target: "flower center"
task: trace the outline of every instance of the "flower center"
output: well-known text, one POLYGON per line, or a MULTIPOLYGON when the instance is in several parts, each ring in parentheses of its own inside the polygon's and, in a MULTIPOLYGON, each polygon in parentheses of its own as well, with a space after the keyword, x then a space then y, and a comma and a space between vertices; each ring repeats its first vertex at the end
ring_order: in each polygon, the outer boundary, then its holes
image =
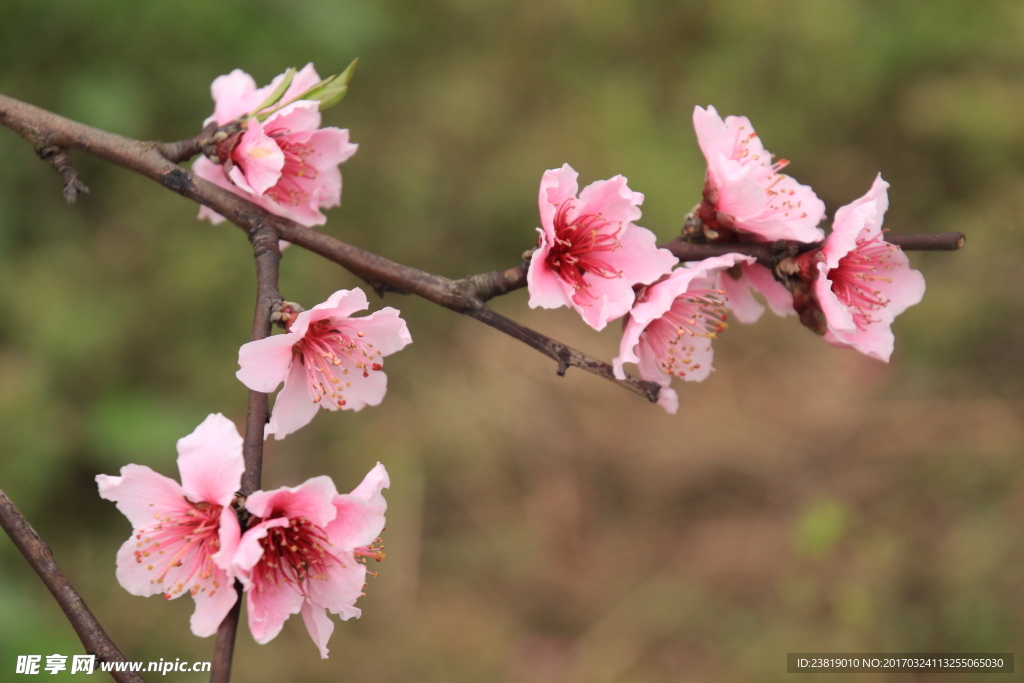
POLYGON ((368 378, 370 372, 382 371, 382 353, 365 340, 363 331, 356 331, 353 337, 351 329, 341 330, 326 319, 311 324, 305 336, 296 346, 296 353, 301 354, 301 360, 305 368, 310 395, 315 404, 327 399, 323 406, 329 409, 339 409, 347 405, 343 392, 352 384, 347 377, 352 369, 368 378))
POLYGON ((297 142, 289 138, 287 129, 271 133, 270 137, 274 138, 284 155, 285 160, 278 182, 265 193, 278 203, 294 206, 310 197, 308 192, 302 188, 297 179, 302 178, 312 179, 317 177, 317 169, 307 162, 307 158, 314 154, 315 150, 307 144, 297 142))
POLYGON ((263 554, 251 573, 255 591, 283 584, 292 584, 301 588, 306 579, 326 579, 329 566, 338 560, 327 549, 330 545, 324 530, 304 517, 290 518, 288 525, 269 528, 266 536, 260 540, 263 554))
POLYGON ((874 288, 873 282, 882 281, 891 283, 893 279, 877 274, 881 270, 885 270, 898 264, 889 259, 896 247, 884 241, 880 233, 868 241, 857 241, 857 246, 839 261, 839 265, 828 272, 828 277, 832 282, 831 289, 841 303, 850 309, 855 324, 860 330, 864 330, 871 324, 880 322, 880 318, 873 317, 872 313, 886 307, 890 300, 879 290, 874 288))
POLYGON ((702 367, 692 359, 696 348, 693 337, 714 338, 728 327, 723 290, 706 288, 691 290, 676 298, 671 308, 658 319, 652 322, 643 333, 658 359, 661 369, 668 374, 683 377, 690 371, 694 371, 702 367))
POLYGON ((622 244, 618 238, 619 230, 610 233, 606 232, 611 224, 596 214, 587 214, 578 216, 570 222, 566 216, 572 205, 572 200, 566 200, 558 209, 554 218, 555 237, 547 258, 547 264, 558 273, 560 278, 573 286, 576 291, 575 297, 596 299, 589 291, 590 284, 583 277, 589 273, 608 279, 620 277, 622 273, 605 260, 604 254, 619 248, 622 244))
MULTIPOLYGON (((173 570, 172 584, 163 586, 167 600, 175 597, 188 588, 193 595, 205 589, 199 583, 214 576, 217 570, 210 557, 218 551, 220 546, 218 531, 221 506, 204 503, 193 504, 187 503, 181 510, 168 514, 156 515, 156 523, 136 531, 135 538, 137 542, 134 556, 137 563, 146 565, 146 571, 156 574, 150 582, 162 585, 173 570), (189 588, 194 577, 199 579, 189 588)), ((219 582, 214 581, 212 593, 219 587, 219 582)))

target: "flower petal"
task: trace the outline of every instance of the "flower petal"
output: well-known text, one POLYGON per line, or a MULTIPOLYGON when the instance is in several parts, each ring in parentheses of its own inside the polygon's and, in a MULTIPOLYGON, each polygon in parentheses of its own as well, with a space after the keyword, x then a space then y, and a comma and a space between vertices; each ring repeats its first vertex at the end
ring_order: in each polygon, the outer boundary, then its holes
POLYGON ((283 388, 276 397, 270 421, 267 426, 265 436, 273 435, 279 440, 303 427, 310 422, 319 410, 319 406, 311 397, 304 367, 301 362, 294 362, 292 366, 283 388))
POLYGON ((270 491, 258 491, 250 495, 246 502, 246 509, 254 515, 263 518, 282 516, 289 518, 304 517, 317 526, 324 527, 335 518, 337 511, 333 503, 335 498, 339 495, 333 482, 330 477, 323 475, 310 479, 296 487, 283 487, 270 491))
POLYGON ((267 393, 273 392, 288 375, 293 359, 293 346, 301 338, 301 334, 291 332, 267 337, 263 339, 246 343, 239 348, 238 362, 240 367, 235 376, 251 390, 267 393))
POLYGON ((230 505, 235 493, 239 489, 242 475, 245 468, 242 451, 243 440, 234 424, 221 414, 211 414, 191 434, 177 441, 178 457, 177 461, 182 480, 182 489, 186 497, 194 503, 205 502, 226 507, 230 505))
POLYGON ((219 571, 215 580, 209 582, 209 586, 204 587, 193 595, 196 607, 190 619, 190 626, 193 634, 199 637, 207 637, 215 634, 227 614, 239 598, 233 582, 223 571, 219 571))
POLYGON ((129 464, 121 468, 121 476, 100 475, 96 476, 100 497, 115 502, 117 509, 126 516, 135 529, 143 528, 153 523, 155 516, 177 511, 188 506, 181 487, 176 481, 158 473, 145 465, 129 464))
POLYGON ((329 652, 327 645, 335 627, 333 622, 327 615, 326 611, 323 607, 312 605, 308 599, 302 604, 301 614, 307 629, 314 643, 318 648, 322 659, 327 659, 329 652))
POLYGON ((299 613, 304 602, 304 598, 292 584, 284 583, 260 591, 250 590, 246 593, 249 628, 254 639, 258 644, 266 644, 279 634, 285 621, 293 614, 299 613))

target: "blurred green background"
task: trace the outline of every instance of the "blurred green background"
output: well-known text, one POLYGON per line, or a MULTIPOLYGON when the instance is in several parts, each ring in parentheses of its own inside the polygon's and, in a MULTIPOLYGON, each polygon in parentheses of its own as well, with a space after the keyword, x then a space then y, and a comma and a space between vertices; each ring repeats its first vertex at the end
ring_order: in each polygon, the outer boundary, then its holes
MULTIPOLYGON (((286 68, 312 62, 325 74, 361 58, 349 97, 325 115, 326 124, 350 128, 361 150, 345 165, 343 207, 329 213, 328 233, 405 263, 452 277, 514 264, 535 239, 537 186, 543 170, 569 162, 586 183, 622 172, 646 198, 642 223, 668 241, 699 198, 705 168, 690 125, 694 104, 750 117, 768 148, 793 162, 788 170, 835 209, 864 193, 879 170, 892 185, 886 226, 895 232, 963 230, 970 237, 964 252, 911 255, 928 280, 926 299, 896 321, 897 349, 889 366, 826 344, 790 318, 731 328, 717 343, 717 372, 704 384, 679 386, 682 408, 675 418, 606 382, 574 370, 560 380, 551 361, 488 328, 417 300, 390 295, 381 303, 401 307, 416 343, 386 362, 391 387, 383 405, 359 413, 321 414, 305 430, 267 448, 265 489, 328 473, 346 491, 379 459, 391 472, 386 560, 360 603, 365 616, 335 629, 329 660, 320 662, 298 616, 266 647, 239 636, 236 681, 617 682, 785 680, 785 652, 1017 652, 1024 636, 1024 289, 1024 5, 1018 0, 437 0, 204 1, 6 0, 0 10, 0 91, 102 128, 147 139, 175 140, 195 134, 210 111, 209 82, 238 67, 265 83, 286 68)), ((127 171, 72 154, 92 193, 68 208, 56 177, 15 134, 0 129, 0 439, 0 484, 37 528, 129 660, 210 659, 213 643, 188 633, 192 601, 132 598, 113 579, 114 555, 130 528, 112 504, 98 498, 93 478, 135 461, 176 477, 174 444, 212 411, 243 421, 246 391, 234 377, 238 346, 248 338, 254 292, 252 254, 241 230, 196 221, 196 206, 127 171)), ((71 628, 22 558, 0 537, 0 680, 14 680, 14 655, 82 652, 71 628)), ((496 302, 498 310, 607 360, 617 354, 617 325, 595 334, 570 311, 531 311, 521 291, 496 302)), ((284 254, 283 296, 310 306, 358 280, 296 247, 284 254)), ((930 675, 928 681, 989 680, 983 675, 930 675)))

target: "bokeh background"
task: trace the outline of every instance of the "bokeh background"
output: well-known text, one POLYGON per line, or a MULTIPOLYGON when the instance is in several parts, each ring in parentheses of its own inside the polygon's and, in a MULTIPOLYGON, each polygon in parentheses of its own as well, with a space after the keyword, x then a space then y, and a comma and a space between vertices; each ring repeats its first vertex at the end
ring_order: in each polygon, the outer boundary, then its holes
MULTIPOLYGON (((391 295, 373 304, 401 307, 416 343, 386 361, 390 387, 383 405, 359 413, 321 414, 305 430, 267 448, 265 489, 328 473, 346 491, 379 459, 391 471, 386 559, 361 602, 364 618, 337 626, 328 661, 321 661, 297 617, 266 647, 239 636, 235 681, 618 682, 785 680, 786 652, 1024 652, 1024 374, 1024 5, 1017 0, 382 0, 258 1, 6 0, 0 10, 0 91, 102 128, 141 138, 171 140, 193 136, 212 109, 207 86, 216 76, 241 67, 261 82, 311 60, 325 74, 361 58, 349 97, 325 115, 326 124, 350 128, 361 149, 344 167, 344 200, 324 228, 331 234, 404 263, 452 277, 513 265, 535 239, 537 186, 543 170, 571 162, 585 183, 622 172, 646 198, 642 223, 668 241, 699 198, 704 169, 690 121, 695 104, 750 117, 769 149, 793 161, 789 171, 835 209, 864 193, 879 170, 892 185, 886 225, 895 232, 964 230, 970 238, 963 252, 911 255, 929 283, 925 300, 896 321, 897 349, 889 366, 827 344, 789 318, 730 328, 717 343, 716 372, 704 384, 680 386, 682 408, 674 418, 605 381, 574 371, 559 379, 551 361, 481 325, 417 300, 391 295)), ((176 478, 174 444, 212 411, 243 421, 247 392, 235 379, 237 347, 248 338, 254 291, 252 254, 241 230, 196 221, 196 206, 137 176, 78 154, 72 157, 93 192, 71 208, 62 203, 58 179, 17 136, 0 129, 0 484, 38 528, 83 595, 130 660, 209 660, 213 644, 188 632, 192 601, 132 598, 113 579, 114 553, 130 531, 126 520, 95 492, 94 476, 136 461, 176 478)), ((16 654, 81 653, 72 630, 24 560, 0 537, 0 680, 12 680, 16 654)), ((521 291, 494 303, 500 311, 607 360, 617 353, 617 330, 595 333, 568 311, 531 311, 521 291)), ((360 281, 297 247, 284 254, 281 291, 307 307, 360 281)), ((931 675, 929 681, 988 680, 985 675, 931 675)))

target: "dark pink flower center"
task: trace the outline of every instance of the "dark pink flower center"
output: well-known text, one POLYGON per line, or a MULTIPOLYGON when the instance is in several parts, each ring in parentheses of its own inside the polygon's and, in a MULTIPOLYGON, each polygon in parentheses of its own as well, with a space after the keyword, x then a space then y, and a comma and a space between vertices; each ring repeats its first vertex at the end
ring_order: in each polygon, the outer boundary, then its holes
POLYGON ((334 326, 328 319, 312 323, 303 339, 295 345, 295 353, 299 354, 305 369, 311 398, 316 404, 326 399, 325 407, 338 410, 347 404, 343 393, 350 385, 350 370, 360 373, 364 377, 369 377, 369 372, 382 371, 382 353, 364 339, 364 333, 347 328, 343 329, 334 326))
MULTIPOLYGON (((204 503, 192 504, 186 502, 182 509, 171 513, 155 515, 156 523, 136 531, 135 538, 137 542, 134 556, 137 563, 145 565, 147 571, 153 573, 152 583, 162 585, 172 569, 183 567, 182 571, 175 573, 174 584, 162 587, 168 600, 187 589, 193 594, 205 589, 201 584, 215 575, 218 570, 210 558, 219 550, 220 544, 218 532, 221 506, 204 503)), ((214 579, 210 595, 220 586, 214 579)))
POLYGON ((591 299, 596 298, 587 289, 591 286, 584 278, 589 273, 608 279, 620 277, 622 273, 605 260, 606 254, 620 247, 619 229, 608 233, 611 224, 599 215, 593 214, 579 215, 570 222, 567 217, 568 211, 573 207, 572 200, 566 200, 558 209, 553 221, 555 236, 546 260, 548 266, 557 272, 560 278, 574 287, 577 296, 582 295, 591 299))
POLYGON ((264 553, 252 571, 252 578, 256 591, 283 584, 292 584, 301 588, 306 579, 325 579, 331 564, 339 561, 328 549, 331 545, 324 530, 304 517, 289 518, 289 525, 269 528, 266 536, 259 541, 264 553))
POLYGON ((281 173, 281 177, 275 185, 267 190, 266 194, 278 203, 294 206, 309 198, 308 192, 304 190, 298 181, 299 177, 313 179, 317 177, 317 169, 307 162, 308 157, 315 153, 314 148, 305 143, 297 142, 289 138, 287 129, 270 133, 270 137, 274 138, 284 155, 285 161, 281 173))
POLYGON ((666 374, 684 377, 687 372, 699 369, 701 365, 693 363, 693 355, 697 347, 691 342, 694 337, 714 338, 728 327, 722 290, 705 288, 688 291, 676 298, 670 309, 649 324, 643 333, 658 359, 659 366, 666 374))
MULTIPOLYGON (((287 526, 272 527, 260 542, 263 554, 253 569, 251 576, 255 591, 260 592, 284 584, 290 584, 305 596, 305 581, 310 580, 327 580, 330 569, 335 563, 344 566, 343 561, 330 550, 332 546, 324 529, 304 517, 289 518, 287 526)), ((354 549, 353 554, 356 561, 362 563, 368 558, 382 561, 385 556, 379 537, 374 544, 354 549)), ((254 523, 260 523, 260 519, 256 518, 254 523)))
POLYGON ((837 267, 830 270, 827 276, 832 281, 831 289, 841 303, 849 308, 855 324, 862 331, 881 319, 871 316, 873 312, 883 309, 890 302, 880 290, 874 288, 873 282, 882 281, 891 283, 893 279, 877 274, 882 271, 898 264, 889 258, 897 247, 884 241, 881 234, 867 240, 857 242, 857 246, 841 259, 837 267))

